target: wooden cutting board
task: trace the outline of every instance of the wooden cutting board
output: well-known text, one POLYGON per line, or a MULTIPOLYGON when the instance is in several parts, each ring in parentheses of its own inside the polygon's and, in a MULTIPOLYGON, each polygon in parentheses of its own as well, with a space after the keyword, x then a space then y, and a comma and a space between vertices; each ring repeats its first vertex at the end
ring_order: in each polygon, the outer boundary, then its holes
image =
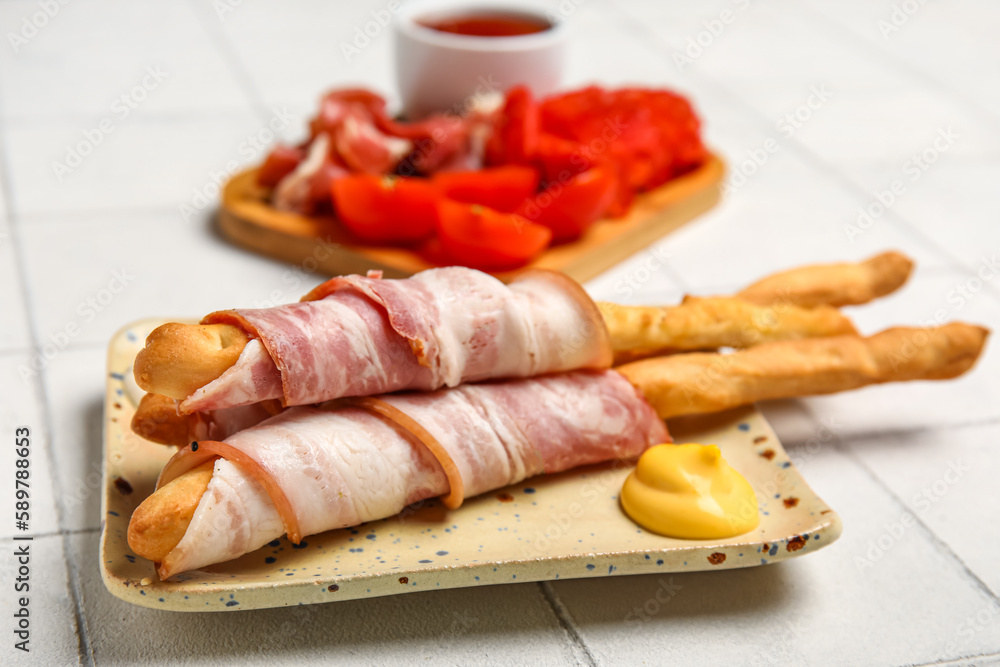
MULTIPOLYGON (((229 240, 244 248, 298 265, 306 270, 333 275, 360 273, 380 268, 387 278, 404 277, 436 265, 410 248, 360 245, 346 233, 334 218, 309 217, 273 209, 266 199, 266 191, 256 185, 256 168, 236 174, 224 188, 219 216, 219 228, 229 240)), ((562 271, 578 281, 587 281, 712 207, 719 199, 719 185, 724 174, 724 163, 712 154, 702 167, 638 197, 626 217, 599 221, 578 241, 550 248, 529 266, 562 271)))

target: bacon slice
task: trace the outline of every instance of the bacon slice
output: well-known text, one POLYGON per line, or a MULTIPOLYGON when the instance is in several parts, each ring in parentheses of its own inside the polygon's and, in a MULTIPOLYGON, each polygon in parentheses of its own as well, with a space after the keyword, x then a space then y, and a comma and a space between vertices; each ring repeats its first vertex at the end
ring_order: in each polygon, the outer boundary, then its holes
POLYGON ((391 516, 417 500, 449 494, 452 485, 437 458, 444 452, 459 472, 465 495, 471 496, 511 484, 540 473, 552 473, 613 458, 632 458, 653 444, 670 441, 665 426, 635 389, 616 371, 570 373, 534 379, 464 386, 425 394, 383 396, 379 398, 406 418, 379 415, 353 406, 339 409, 293 408, 219 442, 202 442, 179 451, 166 465, 157 484, 162 485, 214 456, 223 457, 183 539, 160 565, 161 578, 238 557, 285 533, 296 543, 304 536, 391 516), (426 431, 423 441, 406 428, 409 419, 426 431))
POLYGON ((405 280, 383 280, 378 277, 347 276, 331 279, 310 292, 302 302, 264 309, 244 309, 212 313, 202 322, 237 324, 254 337, 233 368, 180 403, 181 412, 211 410, 248 404, 279 397, 285 405, 306 405, 348 396, 364 396, 403 390, 430 390, 494 378, 526 377, 585 368, 608 368, 613 356, 606 327, 598 309, 577 283, 559 273, 538 270, 525 272, 509 286, 487 274, 459 266, 427 270, 405 280))

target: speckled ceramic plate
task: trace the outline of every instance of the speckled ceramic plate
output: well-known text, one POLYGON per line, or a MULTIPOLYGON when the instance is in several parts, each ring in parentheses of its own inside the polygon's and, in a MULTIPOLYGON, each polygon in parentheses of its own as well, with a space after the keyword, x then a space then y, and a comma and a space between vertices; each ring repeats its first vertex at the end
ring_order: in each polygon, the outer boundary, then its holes
POLYGON ((153 489, 158 472, 174 450, 137 438, 128 427, 139 393, 131 378, 131 364, 146 335, 162 320, 145 320, 121 330, 110 343, 105 424, 105 471, 102 509, 105 516, 100 545, 103 582, 114 595, 138 605, 180 611, 238 610, 326 602, 434 589, 568 578, 735 568, 766 564, 809 553, 832 543, 841 533, 841 520, 807 485, 760 414, 754 408, 670 426, 677 442, 717 443, 728 461, 749 480, 757 493, 762 516, 759 529, 737 538, 701 541, 671 539, 642 530, 619 510, 618 492, 632 466, 621 462, 587 467, 552 476, 543 476, 467 501, 458 511, 448 511, 435 501, 407 509, 397 517, 306 538, 299 546, 282 539, 233 561, 180 576, 177 581, 159 582, 151 563, 133 554, 126 542, 127 523, 133 510, 153 489))

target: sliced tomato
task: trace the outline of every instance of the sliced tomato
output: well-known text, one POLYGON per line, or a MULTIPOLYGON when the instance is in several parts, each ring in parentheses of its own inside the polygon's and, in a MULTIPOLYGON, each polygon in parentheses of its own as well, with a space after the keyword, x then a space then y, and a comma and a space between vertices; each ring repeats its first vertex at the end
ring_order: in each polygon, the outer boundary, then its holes
POLYGON ((457 201, 473 204, 479 204, 503 212, 513 212, 529 197, 538 190, 540 178, 538 171, 534 167, 517 165, 508 165, 474 171, 441 172, 432 177, 432 182, 444 196, 457 201))
POLYGON ((497 117, 491 134, 486 144, 485 158, 488 165, 517 164, 526 164, 531 158, 537 149, 540 130, 540 117, 539 108, 529 89, 522 85, 510 89, 506 96, 505 102, 497 117))
POLYGON ((444 200, 439 203, 438 234, 443 249, 450 261, 476 269, 497 271, 516 268, 524 265, 542 252, 549 244, 552 234, 548 228, 530 222, 515 214, 500 212, 480 205, 444 200))
POLYGON ((292 147, 281 145, 277 145, 268 156, 260 168, 257 175, 257 183, 263 187, 272 188, 286 176, 293 171, 305 157, 305 150, 299 147, 292 147))
POLYGON ((438 215, 438 206, 441 196, 431 184, 423 179, 365 174, 355 174, 333 179, 331 188, 337 217, 350 232, 360 240, 371 243, 411 243, 422 240, 433 233, 438 215))
POLYGON ((520 215, 530 221, 544 226, 551 230, 554 243, 573 240, 582 235, 593 223, 604 215, 615 200, 618 190, 618 179, 614 172, 608 168, 596 167, 576 175, 565 182, 552 183, 545 190, 529 199, 518 211, 520 215))

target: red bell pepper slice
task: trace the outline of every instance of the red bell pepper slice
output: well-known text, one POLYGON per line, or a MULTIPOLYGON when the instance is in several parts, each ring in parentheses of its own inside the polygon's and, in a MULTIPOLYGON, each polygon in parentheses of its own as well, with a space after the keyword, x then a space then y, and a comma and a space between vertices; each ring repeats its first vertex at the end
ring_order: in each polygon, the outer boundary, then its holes
POLYGON ((581 236, 593 223, 604 215, 615 200, 618 190, 618 180, 612 169, 596 167, 576 175, 564 182, 551 183, 547 189, 529 199, 518 211, 521 216, 532 222, 545 226, 552 231, 553 242, 571 241, 581 236))
POLYGON ((457 201, 473 204, 479 204, 503 212, 513 212, 529 197, 538 190, 540 178, 538 171, 531 166, 507 165, 502 167, 487 168, 475 171, 441 172, 432 177, 432 182, 444 196, 457 201))
POLYGON ((338 219, 358 239, 371 243, 413 243, 428 237, 434 230, 437 218, 437 206, 442 197, 432 185, 424 179, 366 174, 355 174, 333 179, 331 185, 334 204, 338 219))
POLYGON ((439 203, 438 235, 442 247, 450 261, 473 268, 490 271, 508 270, 522 266, 540 254, 549 244, 552 234, 548 228, 530 222, 515 214, 500 212, 480 205, 444 200, 439 203))

